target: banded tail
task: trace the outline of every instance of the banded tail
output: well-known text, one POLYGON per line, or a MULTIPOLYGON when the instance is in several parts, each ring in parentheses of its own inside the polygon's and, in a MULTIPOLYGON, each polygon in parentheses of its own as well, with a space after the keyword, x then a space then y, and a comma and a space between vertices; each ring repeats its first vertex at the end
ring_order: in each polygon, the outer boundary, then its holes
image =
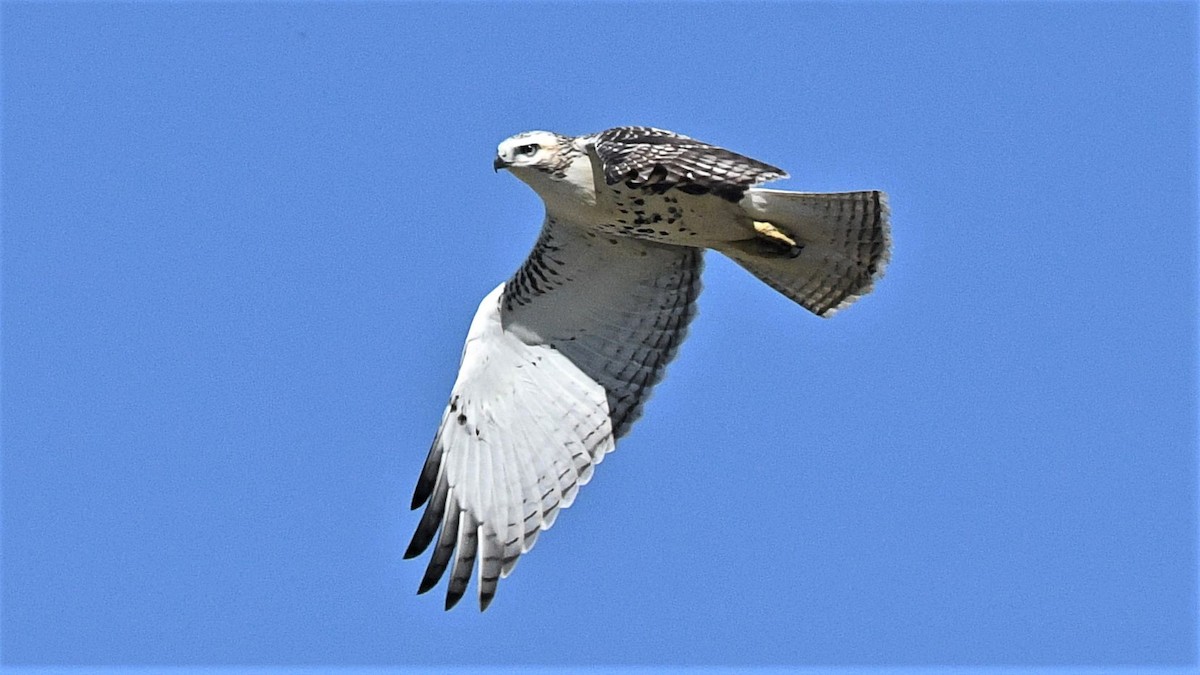
POLYGON ((793 255, 769 254, 750 246, 725 246, 716 248, 770 286, 818 316, 828 317, 872 290, 874 284, 883 274, 890 255, 889 216, 885 192, 865 191, 838 193, 805 193, 751 188, 740 204, 759 229, 770 227, 796 242, 793 255))

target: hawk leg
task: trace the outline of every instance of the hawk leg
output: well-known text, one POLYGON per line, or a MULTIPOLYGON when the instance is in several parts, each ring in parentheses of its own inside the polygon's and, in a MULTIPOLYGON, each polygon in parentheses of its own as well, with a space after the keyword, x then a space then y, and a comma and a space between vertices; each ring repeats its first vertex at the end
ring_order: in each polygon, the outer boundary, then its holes
POLYGON ((733 247, 743 252, 757 256, 794 258, 800 255, 804 245, 799 243, 768 221, 752 221, 753 227, 756 234, 755 238, 731 242, 733 247))
POLYGON ((764 221, 753 221, 753 225, 756 232, 761 236, 780 243, 792 248, 797 247, 795 240, 785 234, 770 222, 764 221))

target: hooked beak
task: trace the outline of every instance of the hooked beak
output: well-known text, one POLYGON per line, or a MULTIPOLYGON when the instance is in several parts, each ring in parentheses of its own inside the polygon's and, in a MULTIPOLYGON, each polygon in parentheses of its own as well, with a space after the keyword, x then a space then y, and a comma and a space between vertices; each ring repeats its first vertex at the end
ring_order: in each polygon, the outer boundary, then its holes
POLYGON ((509 167, 509 163, 501 157, 497 156, 494 160, 493 164, 494 172, 498 172, 500 169, 509 167))

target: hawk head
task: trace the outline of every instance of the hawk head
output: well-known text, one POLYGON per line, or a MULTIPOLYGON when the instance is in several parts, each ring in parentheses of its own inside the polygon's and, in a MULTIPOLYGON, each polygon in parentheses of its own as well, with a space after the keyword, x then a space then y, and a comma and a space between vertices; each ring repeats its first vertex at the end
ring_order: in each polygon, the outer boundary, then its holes
POLYGON ((513 136, 500 143, 493 164, 495 171, 503 168, 511 170, 514 174, 522 178, 529 169, 545 173, 563 173, 576 153, 571 138, 546 131, 528 131, 513 136))
POLYGON ((551 209, 560 212, 595 202, 591 164, 584 143, 589 137, 575 138, 547 131, 528 131, 513 136, 500 143, 493 164, 494 170, 506 169, 537 192, 551 209))

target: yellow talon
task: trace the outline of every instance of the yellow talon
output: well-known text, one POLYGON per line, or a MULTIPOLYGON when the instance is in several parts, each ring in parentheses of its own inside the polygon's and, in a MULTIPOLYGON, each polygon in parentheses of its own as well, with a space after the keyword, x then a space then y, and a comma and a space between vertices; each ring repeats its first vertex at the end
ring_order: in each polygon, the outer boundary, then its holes
POLYGON ((759 235, 792 248, 797 246, 796 241, 781 231, 775 226, 769 222, 763 221, 753 221, 753 226, 755 230, 759 235))

